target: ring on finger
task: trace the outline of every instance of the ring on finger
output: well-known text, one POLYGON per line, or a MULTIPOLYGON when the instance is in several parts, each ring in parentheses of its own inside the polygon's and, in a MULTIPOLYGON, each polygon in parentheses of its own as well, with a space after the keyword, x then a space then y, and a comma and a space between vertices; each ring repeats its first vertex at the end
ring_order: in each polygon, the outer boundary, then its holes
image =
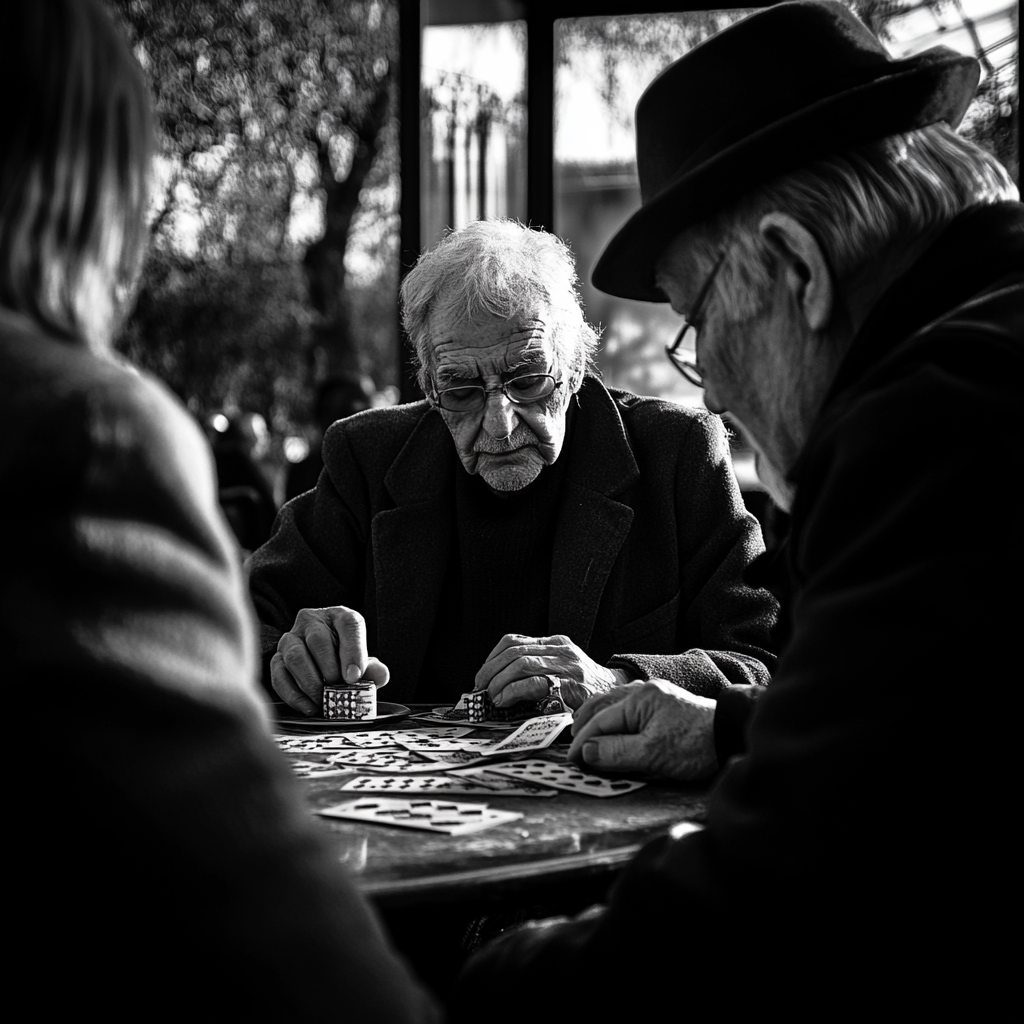
POLYGON ((547 675, 548 689, 548 694, 538 702, 537 707, 538 714, 547 715, 562 713, 567 710, 561 691, 561 681, 559 677, 552 675, 547 675))

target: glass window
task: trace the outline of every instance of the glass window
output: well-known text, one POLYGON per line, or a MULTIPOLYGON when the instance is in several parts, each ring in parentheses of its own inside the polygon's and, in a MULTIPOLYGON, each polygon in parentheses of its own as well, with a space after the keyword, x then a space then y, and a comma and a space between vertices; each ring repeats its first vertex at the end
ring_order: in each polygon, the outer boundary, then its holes
POLYGON ((664 345, 678 329, 681 320, 667 304, 638 302, 606 295, 589 285, 590 272, 608 239, 640 204, 634 145, 634 109, 643 90, 663 68, 698 43, 751 11, 733 11, 570 19, 555 22, 555 231, 569 242, 577 256, 582 284, 582 295, 590 322, 603 329, 599 363, 608 386, 700 405, 701 392, 686 381, 665 358, 664 345))
POLYGON ((476 219, 512 217, 526 221, 526 27, 523 21, 481 25, 428 26, 423 31, 421 93, 421 240, 424 248, 431 248, 449 227, 460 227, 476 219))

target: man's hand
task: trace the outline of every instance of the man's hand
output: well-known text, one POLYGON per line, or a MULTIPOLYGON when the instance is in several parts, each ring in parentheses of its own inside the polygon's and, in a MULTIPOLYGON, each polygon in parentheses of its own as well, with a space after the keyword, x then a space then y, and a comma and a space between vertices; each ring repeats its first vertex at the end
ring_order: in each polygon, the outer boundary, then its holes
POLYGON ((350 683, 366 678, 380 687, 389 681, 389 669, 378 660, 367 656, 364 621, 359 612, 340 606, 300 610, 291 630, 283 634, 270 664, 272 689, 290 706, 309 716, 319 713, 322 707, 323 684, 335 684, 343 680, 350 683))
POLYGON ((474 691, 487 690, 493 703, 499 707, 508 707, 522 700, 539 700, 549 695, 549 676, 560 681, 563 701, 571 708, 577 708, 590 697, 611 689, 626 681, 625 671, 600 666, 565 635, 535 638, 516 634, 507 634, 496 645, 475 677, 474 691))
POLYGON ((590 711, 590 702, 580 709, 572 728, 574 738, 569 750, 569 758, 581 764, 612 771, 646 772, 681 781, 690 781, 708 778, 718 770, 714 738, 715 700, 699 696, 663 680, 653 680, 624 687, 596 699, 597 712, 590 711))

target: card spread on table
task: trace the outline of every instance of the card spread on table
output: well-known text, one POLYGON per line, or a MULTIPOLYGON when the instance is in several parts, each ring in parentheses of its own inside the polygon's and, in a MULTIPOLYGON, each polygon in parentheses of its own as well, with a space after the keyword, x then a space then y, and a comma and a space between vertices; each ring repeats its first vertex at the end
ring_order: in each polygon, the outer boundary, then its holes
POLYGON ((490 738, 478 738, 453 737, 449 738, 433 737, 413 732, 409 732, 404 735, 396 737, 397 743, 405 749, 420 752, 445 752, 456 751, 481 752, 494 746, 494 740, 490 738))
MULTIPOLYGON (((451 723, 455 721, 468 722, 468 711, 457 706, 434 707, 430 712, 423 712, 410 716, 414 720, 436 723, 451 723)), ((501 730, 508 731, 511 723, 505 722, 483 721, 485 722, 473 723, 473 728, 501 730)))
POLYGON ((469 769, 481 773, 470 778, 463 774, 405 775, 371 775, 360 776, 343 784, 340 789, 345 791, 376 792, 397 794, 408 793, 436 793, 472 795, 551 797, 557 795, 555 789, 487 773, 479 769, 469 769))
POLYGON ((557 764, 543 760, 525 760, 506 764, 497 764, 487 767, 490 772, 568 791, 600 797, 610 797, 630 792, 643 787, 647 783, 619 778, 610 779, 584 772, 570 764, 557 764))
POLYGON ((524 817, 521 813, 495 810, 485 804, 452 802, 448 800, 404 799, 389 797, 364 797, 318 811, 319 815, 353 820, 366 821, 457 835, 479 831, 524 817))
POLYGON ((438 761, 408 750, 395 748, 391 749, 377 749, 351 750, 334 754, 329 758, 333 765, 347 765, 355 768, 376 771, 398 772, 415 771, 436 771, 440 770, 438 761))
POLYGON ((447 726, 438 728, 420 729, 370 730, 349 732, 338 734, 322 734, 298 736, 286 736, 280 735, 275 738, 282 749, 291 753, 331 751, 353 749, 389 748, 404 744, 405 739, 418 738, 424 741, 453 742, 458 738, 469 734, 473 730, 465 726, 447 726))
POLYGON ((334 776, 346 774, 347 769, 340 769, 332 764, 325 764, 320 762, 294 761, 291 766, 295 774, 301 778, 317 778, 325 776, 334 776))

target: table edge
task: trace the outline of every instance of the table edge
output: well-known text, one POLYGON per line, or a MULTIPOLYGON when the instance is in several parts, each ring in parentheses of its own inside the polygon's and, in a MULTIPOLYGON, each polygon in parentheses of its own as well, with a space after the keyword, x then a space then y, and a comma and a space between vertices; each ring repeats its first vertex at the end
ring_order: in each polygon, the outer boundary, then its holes
POLYGON ((377 900, 413 896, 430 899, 444 899, 453 889, 463 890, 468 884, 479 887, 498 886, 536 876, 546 881, 566 874, 583 873, 619 867, 631 860, 644 844, 645 840, 622 847, 583 854, 571 854, 523 863, 471 869, 452 873, 429 875, 406 879, 386 881, 362 881, 356 876, 356 885, 364 896, 377 900))

